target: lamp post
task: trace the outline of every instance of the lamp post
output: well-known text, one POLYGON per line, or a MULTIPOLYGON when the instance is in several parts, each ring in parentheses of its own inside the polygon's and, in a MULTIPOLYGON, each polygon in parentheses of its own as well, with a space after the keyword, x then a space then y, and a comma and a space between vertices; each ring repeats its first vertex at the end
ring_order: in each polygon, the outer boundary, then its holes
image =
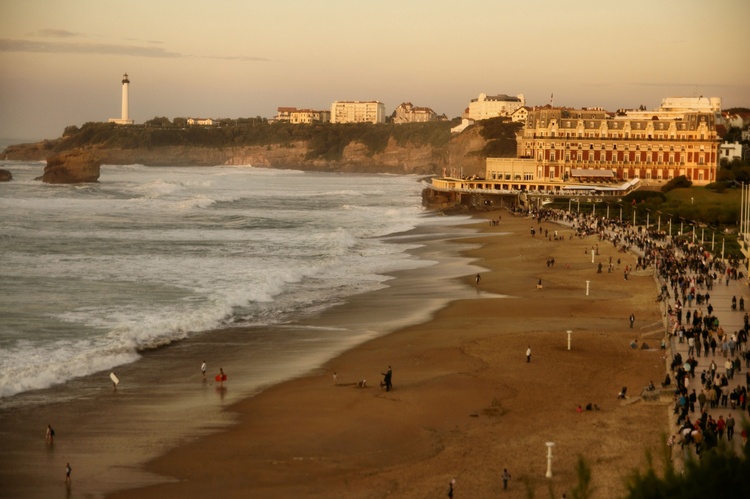
POLYGON ((571 210, 572 198, 569 198, 569 205, 568 212, 572 211, 571 210))
POLYGON ((647 213, 646 230, 648 230, 650 219, 650 209, 646 209, 647 213))
POLYGON ((715 233, 715 229, 712 234, 711 249, 712 253, 714 251, 715 233))
POLYGON ((609 219, 610 213, 610 204, 609 202, 605 203, 607 204, 606 218, 609 219))
POLYGON ((659 214, 658 217, 657 228, 657 232, 660 232, 661 214, 661 212, 656 212, 659 214))
POLYGON ((621 225, 622 223, 622 205, 620 205, 619 208, 619 221, 621 225))

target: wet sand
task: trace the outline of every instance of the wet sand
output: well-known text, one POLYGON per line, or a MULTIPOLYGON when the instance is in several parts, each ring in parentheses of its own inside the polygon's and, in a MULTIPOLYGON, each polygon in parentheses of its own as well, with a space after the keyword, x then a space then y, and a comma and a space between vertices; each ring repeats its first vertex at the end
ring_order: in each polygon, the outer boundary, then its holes
MULTIPOLYGON (((236 423, 215 433, 195 436, 147 465, 148 476, 167 481, 113 494, 109 497, 266 497, 395 497, 414 498, 446 496, 449 481, 455 478, 455 497, 527 497, 526 485, 545 497, 550 486, 557 497, 575 484, 575 463, 580 454, 592 465, 594 497, 614 497, 624 494, 623 479, 633 467, 645 465, 645 450, 656 448, 667 423, 665 407, 615 397, 623 385, 634 398, 641 388, 664 377, 663 351, 632 350, 627 346, 634 337, 658 347, 663 329, 652 275, 633 275, 623 280, 622 267, 635 264, 635 256, 617 252, 610 243, 599 243, 600 254, 592 264, 590 250, 598 240, 567 238, 571 231, 547 222, 541 229, 557 230, 563 240, 550 239, 529 234, 530 220, 503 213, 499 227, 480 220, 476 237, 460 240, 478 245, 466 253, 485 269, 477 286, 473 274, 456 278, 472 295, 457 298, 433 315, 431 319, 367 341, 306 374, 227 407, 223 414, 236 423), (596 264, 611 257, 622 262, 615 272, 596 274, 596 264), (387 392, 377 386, 389 364, 393 367, 393 391, 387 392), (545 478, 547 442, 554 442, 553 478, 545 478), (512 474, 509 490, 503 494, 500 476, 504 467, 512 474), (577 405, 597 404, 600 410, 576 412, 577 405), (567 330, 572 330, 572 350, 567 350, 567 330), (531 362, 525 361, 527 345, 533 350, 531 362), (637 318, 631 330, 628 318, 632 311, 637 318), (590 294, 586 296, 586 280, 590 281, 590 294), (364 378, 368 388, 356 386, 364 378), (554 268, 545 264, 553 256, 554 268)), ((409 294, 374 293, 325 314, 328 323, 345 322, 354 315, 388 313, 384 303, 407 302, 409 294)))

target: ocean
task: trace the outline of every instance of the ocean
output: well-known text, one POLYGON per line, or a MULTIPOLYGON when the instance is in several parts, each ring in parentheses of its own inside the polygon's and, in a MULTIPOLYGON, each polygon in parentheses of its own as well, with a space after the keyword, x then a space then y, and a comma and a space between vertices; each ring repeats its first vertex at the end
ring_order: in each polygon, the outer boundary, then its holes
MULTIPOLYGON (((379 332, 322 329, 284 336, 284 327, 346 302, 350 297, 387 286, 393 272, 432 266, 437 262, 414 254, 421 241, 407 235, 412 229, 430 227, 439 232, 441 226, 464 224, 469 218, 431 216, 421 208, 422 179, 411 176, 316 173, 248 167, 155 167, 102 165, 99 183, 75 185, 48 185, 34 179, 42 174, 44 163, 3 161, 0 167, 12 172, 14 180, 0 185, 0 255, 0 407, 49 402, 57 387, 76 379, 134 363, 148 353, 192 339, 210 343, 212 332, 241 327, 244 342, 273 326, 275 334, 262 340, 278 349, 297 351, 324 338, 329 346, 319 360, 379 332), (27 396, 42 390, 43 398, 27 396)), ((459 273, 473 270, 465 265, 459 273)))

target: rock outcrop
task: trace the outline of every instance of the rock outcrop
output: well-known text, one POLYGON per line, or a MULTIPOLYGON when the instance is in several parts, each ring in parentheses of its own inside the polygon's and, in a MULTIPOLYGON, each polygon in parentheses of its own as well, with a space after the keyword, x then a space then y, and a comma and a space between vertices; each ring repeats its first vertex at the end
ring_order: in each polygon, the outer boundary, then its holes
POLYGON ((61 184, 93 182, 97 182, 100 174, 100 167, 101 163, 96 156, 82 149, 77 149, 66 153, 48 158, 44 173, 39 179, 46 183, 61 184))
POLYGON ((7 182, 11 180, 12 180, 12 175, 10 171, 2 169, 0 169, 0 182, 7 182))

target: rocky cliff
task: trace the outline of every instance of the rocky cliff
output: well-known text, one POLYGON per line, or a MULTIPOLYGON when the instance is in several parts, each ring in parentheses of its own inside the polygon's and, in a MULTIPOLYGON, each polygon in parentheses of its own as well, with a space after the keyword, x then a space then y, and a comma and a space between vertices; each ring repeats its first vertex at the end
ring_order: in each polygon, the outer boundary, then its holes
MULTIPOLYGON (((112 145, 114 141, 100 142, 95 129, 88 135, 78 135, 75 148, 71 144, 71 136, 36 143, 10 146, 2 153, 6 160, 43 160, 80 148, 103 164, 141 164, 149 166, 186 166, 251 165, 261 167, 327 171, 433 175, 484 175, 486 147, 493 138, 487 136, 485 124, 477 124, 468 128, 460 134, 435 142, 427 140, 415 141, 391 138, 383 142, 384 147, 374 148, 359 140, 344 142, 339 155, 316 154, 316 138, 258 145, 234 145, 230 142, 221 146, 200 145, 189 141, 192 130, 185 131, 184 144, 154 144, 156 140, 153 130, 133 129, 132 133, 138 132, 147 136, 139 141, 121 141, 124 145, 112 145)), ((108 134, 108 138, 117 138, 122 129, 108 129, 98 124, 99 135, 108 134)), ((510 150, 515 150, 513 137, 510 150)))

